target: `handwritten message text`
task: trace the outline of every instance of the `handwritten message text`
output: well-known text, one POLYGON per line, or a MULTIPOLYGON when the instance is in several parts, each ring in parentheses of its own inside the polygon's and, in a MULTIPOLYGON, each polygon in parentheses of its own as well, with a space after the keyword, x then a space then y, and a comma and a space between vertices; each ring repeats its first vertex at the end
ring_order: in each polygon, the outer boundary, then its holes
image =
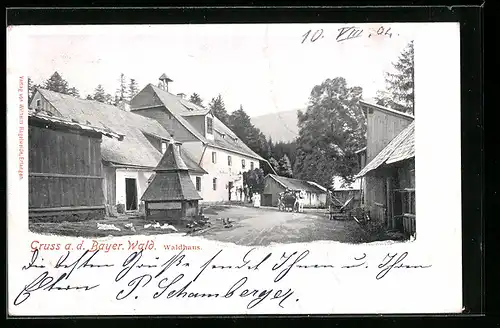
POLYGON ((387 253, 383 258, 371 257, 365 253, 353 257, 349 257, 338 263, 315 263, 308 260, 311 254, 308 249, 289 252, 260 254, 253 247, 236 261, 230 261, 222 256, 227 250, 220 249, 199 261, 200 257, 181 251, 161 257, 158 253, 143 250, 130 252, 118 262, 110 262, 105 252, 100 250, 79 252, 65 251, 55 263, 46 263, 40 249, 34 249, 28 262, 21 269, 33 273, 14 299, 14 306, 24 305, 35 295, 52 292, 93 292, 107 284, 107 290, 113 290, 114 295, 109 296, 117 301, 145 299, 163 301, 174 299, 245 299, 246 309, 253 309, 265 302, 272 303, 282 309, 292 302, 300 302, 300 296, 296 293, 297 281, 288 277, 299 270, 329 270, 335 272, 346 270, 363 271, 376 282, 383 279, 396 270, 408 270, 425 269, 432 266, 414 263, 410 260, 408 252, 396 253, 387 253), (214 283, 204 279, 206 275, 218 277, 228 272, 231 279, 221 280, 214 283), (100 273, 110 271, 113 275, 113 280, 102 279, 100 273), (252 280, 252 275, 257 272, 262 273, 266 279, 252 280), (79 275, 79 280, 74 280, 74 275, 79 275))

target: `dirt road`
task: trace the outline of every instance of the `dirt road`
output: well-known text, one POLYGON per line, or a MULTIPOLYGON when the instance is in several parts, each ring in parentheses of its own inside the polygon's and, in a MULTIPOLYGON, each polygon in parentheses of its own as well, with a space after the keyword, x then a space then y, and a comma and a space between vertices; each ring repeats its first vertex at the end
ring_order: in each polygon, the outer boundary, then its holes
POLYGON ((354 230, 356 223, 352 221, 330 221, 324 216, 314 213, 301 213, 281 212, 274 209, 233 206, 231 207, 221 207, 207 212, 205 215, 209 217, 216 227, 203 234, 204 238, 233 243, 238 245, 255 246, 259 245, 264 246, 273 243, 283 243, 306 242, 321 240, 333 240, 343 242, 351 242, 350 231, 354 230), (221 222, 218 218, 230 218, 233 222, 233 228, 224 228, 221 222))

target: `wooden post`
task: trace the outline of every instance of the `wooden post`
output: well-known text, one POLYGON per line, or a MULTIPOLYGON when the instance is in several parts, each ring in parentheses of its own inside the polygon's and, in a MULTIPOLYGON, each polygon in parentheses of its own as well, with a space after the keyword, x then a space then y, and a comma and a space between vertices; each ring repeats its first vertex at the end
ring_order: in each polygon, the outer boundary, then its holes
POLYGON ((394 229, 395 225, 393 214, 392 190, 392 178, 387 176, 386 181, 386 211, 388 226, 389 229, 394 229))

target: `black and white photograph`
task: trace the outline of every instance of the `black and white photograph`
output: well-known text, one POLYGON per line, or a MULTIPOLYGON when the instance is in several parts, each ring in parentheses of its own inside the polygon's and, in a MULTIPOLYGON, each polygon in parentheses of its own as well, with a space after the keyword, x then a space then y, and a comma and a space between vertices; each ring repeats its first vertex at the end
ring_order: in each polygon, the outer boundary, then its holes
POLYGON ((461 311, 460 198, 460 36, 457 23, 346 23, 101 25, 15 26, 8 27, 8 88, 9 226, 9 248, 9 312, 20 315, 182 315, 432 313, 461 311), (403 290, 416 301, 410 303, 388 296, 403 290), (444 37, 450 45, 442 47, 444 37))
MULTIPOLYGON (((115 235, 180 233, 248 246, 327 240, 356 243, 390 239, 403 241, 415 238, 416 215, 414 127, 414 40, 400 36, 388 26, 372 26, 367 29, 380 44, 386 39, 398 40, 390 47, 380 46, 355 55, 338 48, 336 29, 309 29, 305 25, 294 39, 279 36, 284 27, 270 29, 264 26, 235 27, 232 33, 221 33, 220 27, 168 26, 164 30, 170 42, 161 42, 163 36, 130 37, 125 34, 115 38, 99 35, 86 36, 62 34, 32 37, 32 47, 39 49, 29 68, 28 80, 29 104, 29 211, 31 232, 90 237, 115 235), (322 51, 306 59, 316 38, 322 51)), ((344 40, 346 46, 360 40, 344 40)))

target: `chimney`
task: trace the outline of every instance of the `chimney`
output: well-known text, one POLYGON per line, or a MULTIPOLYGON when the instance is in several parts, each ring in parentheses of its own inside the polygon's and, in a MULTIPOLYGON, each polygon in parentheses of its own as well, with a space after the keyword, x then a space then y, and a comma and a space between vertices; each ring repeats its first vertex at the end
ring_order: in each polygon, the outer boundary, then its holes
POLYGON ((159 81, 160 79, 159 87, 164 90, 168 92, 168 84, 169 82, 173 82, 173 80, 167 77, 165 73, 164 73, 160 76, 159 81))

